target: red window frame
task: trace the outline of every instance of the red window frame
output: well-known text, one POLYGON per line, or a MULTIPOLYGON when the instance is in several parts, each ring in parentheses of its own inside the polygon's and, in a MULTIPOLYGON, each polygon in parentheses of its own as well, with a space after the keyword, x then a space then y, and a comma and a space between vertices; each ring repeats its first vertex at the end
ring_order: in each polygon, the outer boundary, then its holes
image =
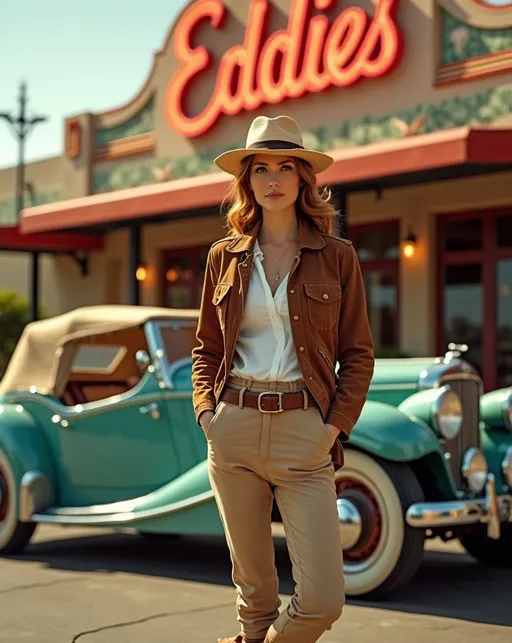
MULTIPOLYGON (((397 245, 398 255, 394 258, 374 259, 368 260, 360 259, 359 261, 362 273, 374 271, 380 271, 385 272, 393 276, 396 284, 396 323, 394 327, 394 346, 381 348, 391 348, 396 350, 400 350, 401 324, 401 298, 400 275, 400 219, 390 220, 350 225, 348 227, 348 237, 354 244, 357 252, 357 233, 362 230, 371 230, 377 234, 381 230, 388 228, 396 229, 397 233, 397 245)), ((377 352, 381 347, 376 347, 377 352)))
POLYGON ((189 247, 182 247, 170 249, 166 249, 161 252, 161 262, 160 299, 162 307, 167 307, 167 290, 169 286, 166 277, 168 258, 174 254, 187 255, 193 258, 195 257, 196 261, 191 261, 192 264, 197 264, 194 268, 194 276, 190 281, 180 280, 171 283, 176 284, 185 284, 191 288, 191 297, 192 301, 198 301, 198 296, 203 288, 203 279, 198 277, 197 270, 200 255, 210 248, 211 244, 189 247))
POLYGON ((436 279, 436 344, 438 353, 442 355, 447 351, 444 335, 444 266, 472 263, 479 263, 482 267, 483 308, 482 348, 483 362, 482 375, 486 392, 497 387, 496 330, 497 317, 496 272, 497 264, 500 259, 512 259, 512 247, 498 248, 496 241, 496 226, 497 218, 504 215, 512 215, 512 203, 511 206, 484 210, 480 209, 458 213, 447 213, 438 215, 436 223, 437 270, 436 279), (482 247, 477 250, 445 251, 445 223, 452 221, 460 221, 480 219, 482 223, 482 247))

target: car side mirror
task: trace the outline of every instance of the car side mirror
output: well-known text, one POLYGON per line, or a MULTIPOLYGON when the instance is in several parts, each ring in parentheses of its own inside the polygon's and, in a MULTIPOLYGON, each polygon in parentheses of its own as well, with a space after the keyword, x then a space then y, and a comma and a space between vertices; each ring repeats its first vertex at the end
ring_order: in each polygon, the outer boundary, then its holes
POLYGON ((137 367, 141 373, 145 372, 150 364, 151 364, 151 360, 150 356, 147 351, 143 350, 138 350, 135 355, 135 359, 137 367))

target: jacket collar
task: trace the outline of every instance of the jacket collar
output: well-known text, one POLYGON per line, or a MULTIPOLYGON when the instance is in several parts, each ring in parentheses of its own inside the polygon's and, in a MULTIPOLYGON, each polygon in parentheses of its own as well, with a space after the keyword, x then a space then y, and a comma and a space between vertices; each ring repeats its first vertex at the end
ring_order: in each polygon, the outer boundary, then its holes
MULTIPOLYGON (((302 216, 298 216, 299 234, 299 249, 308 248, 314 250, 319 250, 327 245, 320 232, 302 216)), ((236 236, 233 240, 227 247, 228 251, 234 253, 242 252, 246 251, 253 252, 255 243, 261 227, 262 219, 260 218, 252 228, 245 234, 236 236)))

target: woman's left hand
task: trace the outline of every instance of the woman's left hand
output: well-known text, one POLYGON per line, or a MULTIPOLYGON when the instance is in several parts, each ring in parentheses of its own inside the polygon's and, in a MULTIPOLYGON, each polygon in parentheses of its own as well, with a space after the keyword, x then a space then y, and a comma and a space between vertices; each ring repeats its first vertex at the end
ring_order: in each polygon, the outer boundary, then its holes
POLYGON ((326 425, 325 425, 331 435, 332 439, 332 444, 334 444, 335 440, 338 438, 339 434, 339 430, 336 426, 327 423, 326 425))

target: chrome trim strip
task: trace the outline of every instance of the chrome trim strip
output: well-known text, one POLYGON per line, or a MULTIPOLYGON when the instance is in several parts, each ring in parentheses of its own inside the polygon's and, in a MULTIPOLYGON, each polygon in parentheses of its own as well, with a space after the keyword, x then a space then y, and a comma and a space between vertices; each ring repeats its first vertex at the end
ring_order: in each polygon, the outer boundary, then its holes
POLYGON ((486 494, 485 498, 472 499, 441 502, 432 502, 416 503, 410 506, 406 513, 406 522, 411 527, 425 529, 435 527, 444 527, 480 523, 487 524, 488 528, 487 533, 490 538, 495 539, 500 538, 500 526, 502 522, 512 522, 512 495, 496 496, 496 490, 494 476, 489 473, 486 489, 486 494))
POLYGON ((419 375, 418 382, 419 391, 437 387, 441 383, 451 378, 460 379, 475 379, 481 383, 482 381, 477 372, 470 363, 459 357, 437 357, 431 366, 422 370, 419 375))
POLYGON ((436 359, 440 359, 433 356, 426 356, 424 357, 392 357, 376 358, 375 361, 376 364, 381 363, 381 362, 387 365, 397 365, 402 366, 405 364, 413 364, 417 363, 420 364, 425 363, 426 360, 432 360, 432 364, 436 359))
POLYGON ((458 381, 462 380, 473 381, 477 382, 480 386, 482 393, 483 391, 483 383, 481 378, 479 375, 470 373, 461 372, 459 373, 451 373, 446 375, 442 377, 442 383, 450 382, 452 380, 458 381))
MULTIPOLYGON (((487 523, 487 534, 489 538, 498 540, 501 535, 501 519, 502 515, 501 510, 501 505, 498 504, 494 474, 489 474, 486 489, 486 515, 483 522, 487 523)), ((509 502, 508 511, 508 520, 512 520, 512 516, 510 510, 510 504, 509 502)))
POLYGON ((374 390, 377 391, 385 391, 390 390, 399 392, 401 390, 412 390, 416 391, 418 387, 416 383, 395 383, 391 384, 374 384, 370 385, 370 391, 374 390))
POLYGON ((82 507, 82 514, 60 513, 72 510, 73 508, 51 508, 42 513, 36 513, 32 515, 32 520, 39 523, 44 523, 86 525, 111 525, 121 523, 133 523, 138 521, 160 517, 195 507, 206 502, 214 500, 214 495, 213 490, 194 496, 191 498, 160 507, 152 509, 137 511, 127 509, 118 513, 113 513, 106 515, 97 515, 88 511, 93 507, 82 507))
POLYGON ((152 402, 176 399, 183 399, 192 398, 192 392, 185 392, 157 392, 140 396, 132 396, 128 398, 123 398, 123 395, 111 397, 107 401, 93 402, 86 404, 73 407, 67 407, 59 402, 36 393, 21 392, 8 394, 9 399, 9 403, 17 404, 25 402, 36 402, 44 406, 52 411, 62 419, 73 420, 95 416, 101 413, 110 411, 111 407, 116 410, 136 406, 142 406, 152 402))
POLYGON ((163 346, 163 342, 160 336, 157 324, 153 322, 147 322, 144 327, 149 349, 151 354, 152 362, 151 368, 155 375, 161 389, 171 388, 171 383, 166 373, 166 369, 162 367, 162 360, 168 361, 165 358, 165 351, 163 346))

